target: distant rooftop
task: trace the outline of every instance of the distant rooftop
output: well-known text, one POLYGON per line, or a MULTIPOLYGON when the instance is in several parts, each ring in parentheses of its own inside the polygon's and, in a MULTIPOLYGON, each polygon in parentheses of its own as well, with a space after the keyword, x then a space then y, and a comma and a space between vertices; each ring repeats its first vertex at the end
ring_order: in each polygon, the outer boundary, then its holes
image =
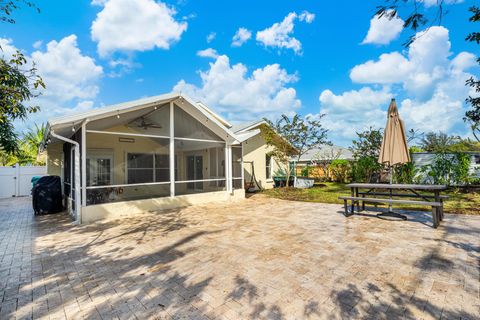
POLYGON ((343 147, 337 146, 323 146, 320 148, 316 148, 309 151, 304 154, 300 159, 300 161, 312 161, 324 159, 339 159, 352 160, 353 156, 352 152, 348 149, 343 147))

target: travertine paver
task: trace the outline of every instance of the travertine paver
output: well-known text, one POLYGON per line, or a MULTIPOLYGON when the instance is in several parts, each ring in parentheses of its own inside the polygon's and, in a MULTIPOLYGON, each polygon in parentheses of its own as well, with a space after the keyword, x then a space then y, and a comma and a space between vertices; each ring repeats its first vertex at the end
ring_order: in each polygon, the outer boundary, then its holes
POLYGON ((409 220, 405 222, 384 221, 369 215, 344 218, 341 206, 333 205, 282 201, 256 196, 241 202, 189 207, 176 210, 145 213, 134 217, 83 226, 73 226, 66 215, 33 216, 29 198, 0 200, 0 318, 107 319, 114 318, 202 319, 213 318, 238 319, 336 319, 345 318, 480 319, 479 279, 480 259, 480 216, 448 215, 438 229, 431 228, 429 213, 409 213, 409 220))

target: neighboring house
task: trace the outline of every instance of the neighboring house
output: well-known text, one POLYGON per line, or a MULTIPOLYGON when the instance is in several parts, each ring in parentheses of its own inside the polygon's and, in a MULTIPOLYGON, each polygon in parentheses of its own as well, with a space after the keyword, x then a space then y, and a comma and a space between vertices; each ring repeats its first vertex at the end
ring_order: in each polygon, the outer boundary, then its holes
MULTIPOLYGON (((412 161, 417 169, 419 169, 424 166, 432 163, 435 157, 435 153, 429 152, 418 152, 412 154, 412 161)), ((463 152, 470 155, 470 173, 474 176, 480 178, 480 152, 463 152)))
POLYGON ((330 173, 328 170, 328 166, 333 160, 340 159, 351 161, 353 161, 353 154, 349 149, 338 146, 331 146, 325 145, 320 148, 316 148, 308 151, 298 159, 293 157, 292 161, 295 166, 297 175, 301 175, 302 171, 305 167, 308 167, 309 177, 318 178, 322 178, 329 177, 330 173))
POLYGON ((212 201, 226 201, 244 197, 244 181, 251 181, 251 161, 255 164, 256 179, 264 187, 268 187, 270 182, 267 169, 271 172, 275 168, 271 161, 269 168, 265 145, 257 127, 235 128, 203 104, 195 102, 184 95, 172 93, 95 109, 81 114, 70 115, 48 120, 43 148, 47 154, 47 173, 61 177, 67 208, 78 223, 93 221, 108 217, 116 217, 148 210, 156 210, 212 201))

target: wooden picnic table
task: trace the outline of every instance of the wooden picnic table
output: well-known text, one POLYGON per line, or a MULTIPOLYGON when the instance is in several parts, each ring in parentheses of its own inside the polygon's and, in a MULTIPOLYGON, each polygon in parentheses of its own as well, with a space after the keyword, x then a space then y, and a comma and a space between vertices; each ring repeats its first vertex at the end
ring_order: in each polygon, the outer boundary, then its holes
POLYGON ((428 205, 432 207, 432 216, 435 229, 441 220, 443 220, 443 200, 449 197, 440 194, 448 188, 444 185, 405 184, 390 184, 368 183, 352 183, 347 185, 351 190, 351 197, 339 197, 345 201, 345 214, 349 216, 347 204, 347 200, 351 200, 351 214, 354 214, 355 204, 357 205, 357 210, 360 211, 360 204, 363 211, 365 208, 365 202, 370 203, 387 203, 390 205, 399 203, 408 204, 428 205), (394 198, 412 198, 415 200, 397 199, 394 198), (390 198, 378 198, 378 196, 387 196, 390 198), (398 192, 402 190, 408 191, 409 193, 398 192))

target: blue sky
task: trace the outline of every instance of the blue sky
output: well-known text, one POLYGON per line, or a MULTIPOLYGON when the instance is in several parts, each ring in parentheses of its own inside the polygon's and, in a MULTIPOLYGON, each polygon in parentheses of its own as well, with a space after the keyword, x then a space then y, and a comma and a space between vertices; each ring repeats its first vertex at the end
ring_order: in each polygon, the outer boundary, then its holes
MULTIPOLYGON (((469 93, 463 85, 465 79, 479 71, 473 62, 479 46, 466 43, 463 38, 475 26, 468 22, 466 11, 472 2, 467 0, 450 5, 442 27, 433 27, 424 34, 408 50, 401 46, 411 32, 401 30, 401 20, 372 19, 376 1, 205 1, 103 0, 63 2, 42 0, 36 2, 42 13, 25 8, 15 13, 16 25, 3 24, 0 33, 0 42, 6 56, 18 47, 35 62, 48 88, 37 101, 42 109, 41 113, 18 125, 19 130, 23 130, 34 122, 44 122, 51 117, 177 90, 204 102, 232 122, 241 122, 295 112, 305 115, 327 114, 323 120, 330 132, 329 137, 336 144, 348 146, 357 131, 370 126, 383 127, 390 98, 395 97, 407 126, 422 131, 439 130, 468 137, 469 130, 462 120, 466 107, 464 100, 469 93), (240 28, 242 37, 233 38, 240 28)), ((435 0, 425 0, 426 10, 434 10, 435 0)))

